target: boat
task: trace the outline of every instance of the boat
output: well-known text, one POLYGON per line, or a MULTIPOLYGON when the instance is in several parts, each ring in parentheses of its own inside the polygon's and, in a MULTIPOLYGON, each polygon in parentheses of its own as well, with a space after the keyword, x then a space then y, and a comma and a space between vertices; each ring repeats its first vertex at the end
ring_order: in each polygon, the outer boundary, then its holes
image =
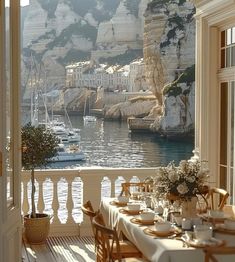
POLYGON ((52 131, 59 139, 61 143, 71 143, 80 142, 81 137, 79 132, 81 131, 79 129, 67 128, 64 123, 65 122, 60 122, 56 120, 57 121, 52 121, 48 126, 52 131))
POLYGON ((84 123, 95 122, 96 122, 97 118, 95 116, 87 115, 85 116, 83 116, 84 123))
POLYGON ((88 110, 89 112, 87 113, 90 113, 90 98, 87 94, 87 93, 86 91, 86 96, 84 106, 84 117, 83 115, 84 124, 91 123, 92 123, 96 122, 97 118, 96 120, 96 116, 88 115, 86 115, 87 99, 89 99, 88 103, 89 107, 88 105, 88 110))
POLYGON ((57 151, 57 155, 56 155, 50 159, 50 162, 59 162, 76 161, 81 161, 85 159, 85 155, 84 154, 78 146, 76 145, 65 146, 64 144, 59 144, 58 147, 57 151))

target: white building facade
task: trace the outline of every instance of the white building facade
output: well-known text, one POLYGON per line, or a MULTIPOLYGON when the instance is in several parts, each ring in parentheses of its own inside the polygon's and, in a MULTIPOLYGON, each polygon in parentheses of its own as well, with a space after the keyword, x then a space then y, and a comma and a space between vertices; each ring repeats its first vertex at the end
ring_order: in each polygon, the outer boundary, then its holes
POLYGON ((129 90, 129 66, 119 66, 121 65, 110 66, 103 64, 93 64, 89 61, 83 61, 85 62, 80 62, 66 66, 66 87, 81 87, 96 88, 100 86, 109 91, 119 90, 120 91, 125 90, 129 90))

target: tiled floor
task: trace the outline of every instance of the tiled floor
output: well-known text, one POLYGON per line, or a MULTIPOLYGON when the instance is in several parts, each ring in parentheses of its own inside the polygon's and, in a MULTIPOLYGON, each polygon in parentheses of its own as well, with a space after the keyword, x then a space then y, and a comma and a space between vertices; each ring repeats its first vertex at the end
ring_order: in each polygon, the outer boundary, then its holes
POLYGON ((94 243, 94 238, 90 237, 84 237, 72 236, 70 237, 49 237, 44 245, 29 245, 27 242, 23 241, 22 248, 22 252, 23 262, 95 262, 94 243))

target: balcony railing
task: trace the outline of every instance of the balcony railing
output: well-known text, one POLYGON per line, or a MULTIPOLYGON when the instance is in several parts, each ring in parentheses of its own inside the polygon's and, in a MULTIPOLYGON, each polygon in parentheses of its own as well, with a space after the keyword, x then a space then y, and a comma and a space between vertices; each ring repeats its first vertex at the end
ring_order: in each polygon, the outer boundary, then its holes
MULTIPOLYGON (((51 229, 50 234, 55 236, 58 235, 62 236, 65 235, 89 235, 91 232, 90 223, 88 219, 82 216, 81 207, 84 201, 90 200, 97 211, 100 201, 103 196, 115 196, 120 192, 121 182, 126 181, 142 180, 149 176, 154 176, 156 171, 154 168, 117 169, 107 168, 100 168, 101 169, 57 170, 39 170, 35 172, 35 177, 37 182, 36 187, 36 206, 39 213, 44 212, 52 215, 51 224, 51 229)), ((22 174, 22 214, 24 215, 30 212, 30 173, 25 171, 22 174)))

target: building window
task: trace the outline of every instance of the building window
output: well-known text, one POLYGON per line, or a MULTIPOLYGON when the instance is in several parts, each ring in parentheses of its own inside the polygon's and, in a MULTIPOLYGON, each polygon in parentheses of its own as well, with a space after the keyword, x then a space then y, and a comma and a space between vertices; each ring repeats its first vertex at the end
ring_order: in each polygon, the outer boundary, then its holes
POLYGON ((220 93, 221 95, 220 106, 221 110, 220 111, 220 186, 228 190, 230 194, 230 198, 231 204, 235 204, 235 167, 234 169, 235 161, 235 156, 234 152, 235 146, 235 128, 234 130, 235 116, 234 112, 235 106, 235 81, 230 81, 226 82, 221 82, 221 89, 220 93))
POLYGON ((221 68, 225 68, 235 66, 235 27, 231 27, 233 28, 230 28, 221 32, 221 68))

